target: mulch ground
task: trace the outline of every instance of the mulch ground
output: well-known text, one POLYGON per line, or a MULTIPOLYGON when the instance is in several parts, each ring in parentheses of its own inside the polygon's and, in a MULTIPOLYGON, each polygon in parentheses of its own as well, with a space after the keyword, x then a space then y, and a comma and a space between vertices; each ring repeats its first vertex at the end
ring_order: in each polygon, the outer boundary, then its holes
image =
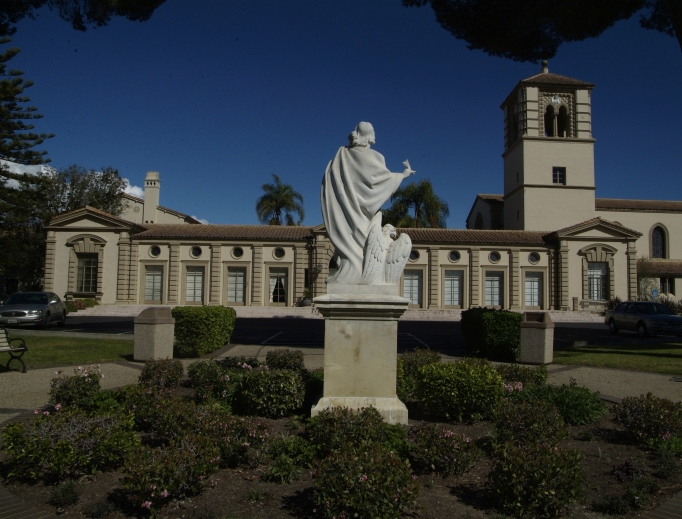
MULTIPOLYGON (((172 503, 161 511, 159 517, 171 518, 218 519, 257 518, 280 519, 320 517, 312 498, 313 481, 309 470, 302 470, 297 481, 291 484, 266 483, 259 480, 266 467, 255 469, 223 469, 212 477, 216 485, 197 497, 172 503)), ((592 505, 613 493, 622 497, 630 483, 619 481, 611 472, 614 467, 627 461, 643 469, 660 484, 661 490, 651 497, 647 509, 654 508, 682 489, 682 477, 680 473, 666 480, 654 477, 658 467, 650 454, 629 443, 622 432, 612 421, 612 415, 608 415, 596 424, 571 428, 571 438, 560 443, 560 447, 577 449, 582 456, 581 465, 584 478, 584 498, 566 511, 571 518, 594 518, 602 515, 596 513, 592 505)), ((464 475, 456 477, 440 478, 434 475, 419 475, 418 480, 421 487, 417 505, 406 517, 425 519, 477 518, 492 517, 499 513, 494 507, 491 498, 492 490, 486 480, 492 463, 485 457, 464 475)), ((117 518, 142 516, 140 503, 130 503, 119 480, 122 475, 118 471, 83 477, 80 481, 82 493, 79 503, 66 510, 66 515, 73 517, 100 517, 117 518)), ((4 485, 20 499, 34 506, 54 510, 48 503, 52 487, 41 484, 8 483, 4 485)), ((478 423, 473 425, 447 424, 451 428, 472 438, 478 438, 493 431, 488 423, 478 423)), ((291 419, 267 420, 274 435, 281 432, 295 433, 304 431, 293 429, 291 419)), ((635 517, 642 511, 629 513, 624 517, 635 517)), ((410 425, 419 425, 420 421, 411 421, 410 425)))

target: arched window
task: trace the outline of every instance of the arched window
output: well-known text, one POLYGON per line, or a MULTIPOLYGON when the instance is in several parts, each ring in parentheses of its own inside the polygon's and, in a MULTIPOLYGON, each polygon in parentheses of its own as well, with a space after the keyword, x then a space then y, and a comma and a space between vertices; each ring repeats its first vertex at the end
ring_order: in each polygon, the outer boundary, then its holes
POLYGON ((561 106, 557 119, 558 135, 560 137, 568 137, 568 117, 567 110, 565 106, 561 106))
POLYGON ((548 105, 545 112, 544 121, 544 130, 545 136, 551 137, 555 137, 554 127, 554 123, 555 113, 553 105, 548 105))
POLYGON ((666 252, 665 233, 664 229, 658 226, 653 229, 651 237, 652 257, 655 258, 666 258, 666 252))

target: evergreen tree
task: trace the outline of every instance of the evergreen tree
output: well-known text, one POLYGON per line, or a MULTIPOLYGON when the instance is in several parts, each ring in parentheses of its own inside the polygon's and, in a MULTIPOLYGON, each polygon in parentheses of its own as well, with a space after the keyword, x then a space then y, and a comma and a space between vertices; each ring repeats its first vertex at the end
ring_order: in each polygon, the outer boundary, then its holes
POLYGON ((384 211, 382 218, 384 224, 389 223, 397 227, 417 227, 446 228, 446 219, 449 215, 448 204, 435 194, 431 183, 427 178, 418 182, 409 184, 396 190, 391 199, 392 204, 389 209, 384 211), (412 209, 414 216, 410 215, 412 209))
POLYGON ((47 174, 50 181, 48 190, 49 206, 49 213, 54 216, 66 212, 75 210, 88 205, 117 216, 121 214, 125 205, 123 197, 127 181, 120 176, 118 170, 111 167, 105 167, 99 172, 92 170, 86 170, 83 166, 73 165, 47 174))
POLYGON ((291 185, 282 183, 281 179, 277 175, 273 174, 275 182, 270 184, 263 184, 262 189, 266 193, 257 199, 256 206, 256 210, 259 220, 262 224, 275 225, 283 225, 283 216, 285 225, 299 225, 304 218, 303 198, 301 194, 293 189, 291 185), (292 215, 294 213, 298 214, 299 220, 295 222, 292 215))

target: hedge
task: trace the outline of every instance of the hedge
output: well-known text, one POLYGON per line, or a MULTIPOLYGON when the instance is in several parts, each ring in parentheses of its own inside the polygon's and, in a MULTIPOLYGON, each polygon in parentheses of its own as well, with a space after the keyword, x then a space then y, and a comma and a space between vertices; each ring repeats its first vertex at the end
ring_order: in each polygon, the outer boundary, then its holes
POLYGON ((184 356, 201 356, 216 351, 228 343, 232 334, 236 320, 236 313, 234 308, 218 306, 184 306, 172 308, 172 315, 175 320, 175 335, 177 352, 184 356))
POLYGON ((477 307, 462 312, 461 325, 462 332, 466 343, 474 355, 494 360, 514 362, 519 355, 521 314, 509 311, 477 307))

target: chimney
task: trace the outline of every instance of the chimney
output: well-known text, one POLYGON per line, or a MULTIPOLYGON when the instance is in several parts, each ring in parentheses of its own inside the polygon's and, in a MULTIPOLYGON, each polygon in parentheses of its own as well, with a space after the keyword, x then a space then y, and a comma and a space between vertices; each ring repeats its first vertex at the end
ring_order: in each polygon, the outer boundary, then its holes
POLYGON ((157 223, 157 208, 159 204, 160 180, 158 171, 148 171, 145 180, 145 193, 144 204, 143 223, 157 223))

